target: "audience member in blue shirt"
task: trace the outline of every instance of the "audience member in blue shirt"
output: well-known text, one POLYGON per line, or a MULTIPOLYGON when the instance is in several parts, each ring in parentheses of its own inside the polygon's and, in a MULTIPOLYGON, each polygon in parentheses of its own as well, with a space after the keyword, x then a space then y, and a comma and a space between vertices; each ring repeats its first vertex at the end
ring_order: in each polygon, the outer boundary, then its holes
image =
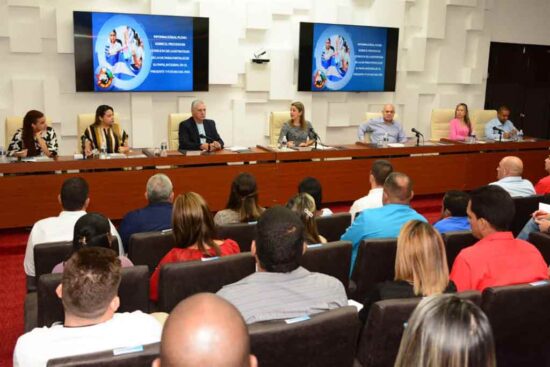
POLYGON ((497 111, 497 118, 495 118, 486 123, 485 128, 485 137, 488 139, 497 140, 499 139, 499 135, 498 131, 494 131, 495 127, 500 129, 504 131, 502 134, 502 138, 509 139, 516 135, 517 131, 513 123, 509 119, 510 113, 510 109, 506 106, 500 106, 497 111))
POLYGON ((124 248, 126 252, 128 251, 129 241, 132 234, 136 233, 165 230, 171 228, 172 204, 174 195, 172 183, 166 174, 156 174, 149 178, 146 188, 145 196, 149 204, 144 208, 132 211, 126 214, 121 223, 119 230, 120 235, 122 239, 124 248))
POLYGON ((444 196, 442 210, 442 218, 434 224, 434 228, 442 234, 448 232, 466 230, 471 230, 470 224, 468 220, 466 211, 469 199, 469 195, 462 191, 450 190, 444 196))
POLYGON ((367 209, 363 211, 341 237, 341 240, 351 241, 353 245, 352 252, 350 275, 353 269, 357 255, 359 245, 362 239, 377 238, 397 238, 402 226, 410 220, 418 220, 427 222, 425 218, 410 207, 410 202, 413 197, 412 182, 408 176, 402 173, 396 172, 392 172, 387 178, 384 184, 383 191, 383 204, 382 208, 367 209))

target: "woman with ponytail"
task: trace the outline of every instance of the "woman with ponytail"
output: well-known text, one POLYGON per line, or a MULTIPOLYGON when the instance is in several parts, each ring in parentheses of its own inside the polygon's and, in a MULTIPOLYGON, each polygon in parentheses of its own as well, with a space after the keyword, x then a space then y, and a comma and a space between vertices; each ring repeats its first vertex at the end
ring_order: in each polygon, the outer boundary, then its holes
POLYGON ((327 241, 324 237, 320 235, 318 231, 315 217, 316 207, 314 198, 310 195, 306 193, 297 194, 289 200, 286 206, 288 208, 298 215, 304 224, 305 230, 305 240, 308 245, 313 244, 326 243, 327 241))
MULTIPOLYGON (((78 219, 74 227, 73 241, 72 246, 73 248, 67 259, 74 253, 85 247, 101 247, 113 250, 116 253, 118 253, 118 244, 114 242, 114 238, 111 234, 110 222, 105 216, 99 213, 87 213, 78 219)), ((129 267, 134 265, 126 256, 119 256, 119 258, 123 267, 129 267)), ((61 262, 53 268, 52 273, 62 273, 64 269, 64 262, 61 262)))
POLYGON ((217 225, 221 225, 235 223, 244 223, 257 221, 258 218, 265 209, 258 205, 258 195, 255 177, 248 173, 241 173, 233 180, 228 201, 225 209, 217 212, 214 218, 214 223, 217 225))

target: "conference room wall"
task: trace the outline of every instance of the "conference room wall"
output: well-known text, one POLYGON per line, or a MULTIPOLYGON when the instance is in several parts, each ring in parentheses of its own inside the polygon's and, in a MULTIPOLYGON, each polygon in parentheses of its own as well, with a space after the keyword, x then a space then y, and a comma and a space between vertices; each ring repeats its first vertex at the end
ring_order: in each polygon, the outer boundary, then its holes
MULTIPOLYGON (((429 121, 432 108, 448 107, 464 101, 474 108, 483 108, 488 53, 490 40, 542 43, 543 38, 549 39, 546 18, 548 7, 543 0, 515 1, 465 0, 367 0, 363 1, 349 0, 270 0, 109 0, 2 0, 0 4, 0 60, 0 122, 10 115, 21 115, 31 108, 43 110, 53 121, 60 138, 62 154, 72 154, 76 148, 76 114, 93 112, 98 104, 106 103, 112 105, 130 136, 132 145, 138 147, 159 145, 167 136, 167 118, 169 113, 188 111, 190 102, 196 98, 205 99, 208 109, 208 117, 216 120, 221 133, 228 145, 251 145, 268 142, 268 118, 270 110, 287 110, 291 100, 301 100, 306 104, 307 115, 324 141, 331 143, 347 143, 355 140, 355 130, 367 111, 379 111, 384 103, 394 103, 406 129, 415 127, 429 134, 429 121), (199 16, 210 17, 210 91, 179 93, 75 93, 72 20, 72 10, 85 10, 199 16), (375 93, 314 93, 296 92, 299 21, 325 22, 400 27, 397 84, 397 92, 375 93), (268 50, 269 64, 255 65, 250 62, 253 52, 261 48, 268 50), (531 34, 531 23, 546 29, 536 37, 531 34), (516 20, 515 14, 525 14, 516 20)), ((3 122, 0 138, 4 139, 3 122)))

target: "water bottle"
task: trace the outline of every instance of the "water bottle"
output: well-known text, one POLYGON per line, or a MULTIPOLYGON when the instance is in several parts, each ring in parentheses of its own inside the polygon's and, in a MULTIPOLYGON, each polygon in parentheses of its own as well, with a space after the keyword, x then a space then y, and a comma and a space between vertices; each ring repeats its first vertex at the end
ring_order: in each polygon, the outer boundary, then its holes
POLYGON ((383 137, 383 142, 382 146, 384 147, 388 147, 389 139, 388 133, 385 133, 383 137))
POLYGON ((6 151, 5 151, 3 146, 0 146, 0 162, 2 163, 6 162, 6 151))
POLYGON ((476 133, 472 133, 470 137, 470 143, 476 143, 477 139, 476 135, 474 134, 476 133))
POLYGON ((160 156, 163 157, 167 157, 168 153, 168 146, 167 142, 163 141, 160 146, 160 156))
POLYGON ((105 142, 104 141, 101 143, 100 152, 100 159, 107 159, 107 147, 105 142))
POLYGON ((284 150, 287 148, 287 144, 288 144, 286 137, 287 136, 283 136, 283 137, 279 145, 279 149, 284 150))
POLYGON ((517 141, 523 141, 523 140, 524 135, 522 129, 520 129, 517 134, 517 141))

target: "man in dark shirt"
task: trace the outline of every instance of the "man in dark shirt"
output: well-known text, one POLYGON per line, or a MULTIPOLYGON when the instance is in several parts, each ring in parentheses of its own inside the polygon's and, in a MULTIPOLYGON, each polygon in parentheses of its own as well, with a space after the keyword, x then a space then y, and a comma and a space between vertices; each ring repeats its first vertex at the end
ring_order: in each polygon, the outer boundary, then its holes
POLYGON ((132 211, 126 214, 121 223, 119 230, 125 251, 127 252, 131 235, 135 233, 165 230, 171 228, 172 201, 174 196, 172 183, 166 174, 156 174, 149 178, 146 188, 145 196, 149 204, 144 208, 132 211))

